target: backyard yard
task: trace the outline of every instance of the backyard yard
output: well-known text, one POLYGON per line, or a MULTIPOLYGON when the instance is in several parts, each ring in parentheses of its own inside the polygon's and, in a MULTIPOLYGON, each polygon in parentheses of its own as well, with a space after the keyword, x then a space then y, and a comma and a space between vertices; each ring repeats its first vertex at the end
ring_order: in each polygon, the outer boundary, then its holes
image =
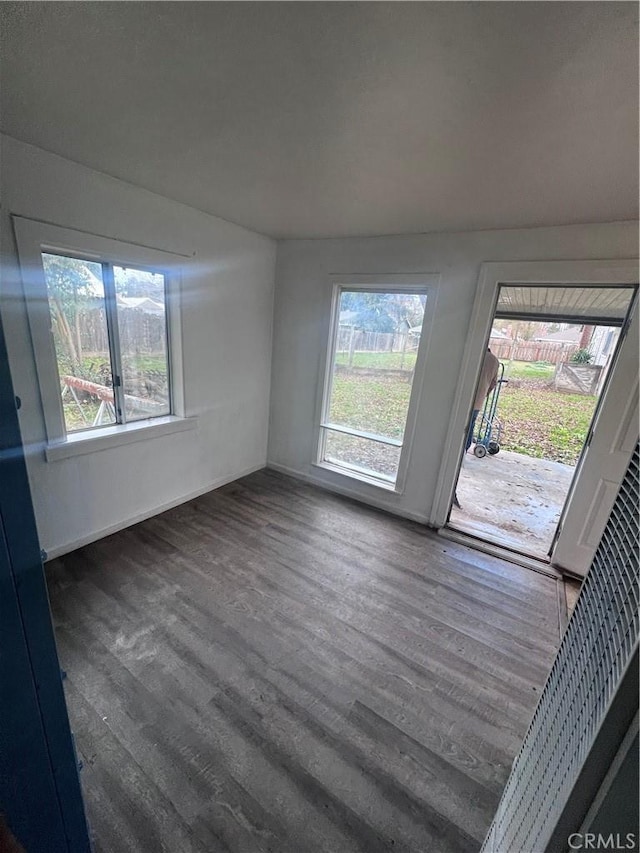
MULTIPOLYGON (((165 355, 137 354, 125 356, 122 365, 125 394, 158 400, 167 400, 167 368, 165 355)), ((92 426, 100 408, 100 399, 86 391, 77 391, 75 398, 68 390, 63 397, 63 408, 66 427, 68 431, 87 428, 92 426)), ((111 389, 112 383, 110 362, 106 356, 94 355, 84 355, 76 371, 78 378, 111 389)), ((104 416, 100 425, 107 425, 114 422, 113 417, 104 416)), ((71 368, 62 362, 58 369, 72 373, 71 368)))
MULTIPOLYGON (((513 362, 509 371, 509 382, 502 388, 497 414, 503 425, 501 448, 534 457, 575 465, 585 439, 596 403, 596 397, 555 391, 551 385, 554 373, 554 365, 536 363, 513 362)), ((355 352, 352 356, 352 367, 347 366, 348 354, 340 353, 335 360, 339 368, 334 375, 330 420, 335 423, 401 440, 411 389, 412 371, 415 365, 415 352, 355 352)), ((384 474, 395 472, 399 449, 338 434, 332 437, 332 449, 339 455, 384 474)), ((131 381, 142 376, 164 387, 166 382, 166 363, 163 356, 140 356, 125 363, 125 377, 131 381)), ((100 402, 91 396, 79 394, 79 404, 70 397, 64 400, 65 419, 68 428, 77 429, 92 425, 100 402)), ((108 360, 96 356, 83 358, 82 371, 85 378, 103 385, 111 385, 108 360)), ((135 393, 145 393, 136 383, 135 393)))
MULTIPOLYGON (((562 339, 532 338, 555 333, 538 323, 528 329, 528 339, 509 338, 507 344, 492 344, 504 369, 498 373, 501 382, 491 439, 499 444, 499 453, 486 459, 469 452, 460 456, 461 468, 449 521, 455 529, 545 560, 592 420, 598 398, 594 390, 602 385, 603 362, 590 364, 595 354, 578 343, 588 343, 585 327, 573 344, 565 340, 567 329, 557 329, 562 339)), ((369 306, 371 316, 355 317, 341 306, 341 318, 347 321, 336 333, 334 368, 331 372, 330 409, 322 437, 323 460, 394 485, 397 481, 404 431, 415 372, 420 325, 407 323, 409 331, 401 334, 397 323, 387 334, 376 330, 376 303, 369 306)), ((486 417, 476 421, 486 442, 486 417)))
MULTIPOLYGON (((509 372, 509 382, 502 387, 497 414, 503 425, 501 448, 534 457, 575 465, 582 448, 597 401, 595 396, 562 393, 553 389, 554 365, 514 362, 509 372)), ((406 375, 400 374, 398 353, 355 353, 351 370, 343 368, 334 375, 330 418, 332 422, 395 438, 401 438, 411 389, 410 370, 405 370, 406 375), (384 370, 398 371, 385 375, 384 370)), ((410 367, 413 354, 406 354, 405 368, 410 367)), ((376 448, 368 446, 369 454, 376 448)), ((336 363, 345 364, 340 357, 336 363)))

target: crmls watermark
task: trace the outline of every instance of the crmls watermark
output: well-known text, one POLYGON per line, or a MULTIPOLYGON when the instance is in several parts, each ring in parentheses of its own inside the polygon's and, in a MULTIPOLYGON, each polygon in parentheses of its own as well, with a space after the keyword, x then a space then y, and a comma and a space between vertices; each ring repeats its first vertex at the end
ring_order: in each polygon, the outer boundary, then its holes
POLYGON ((603 834, 599 833, 573 833, 568 838, 568 845, 571 850, 616 850, 616 851, 637 849, 637 835, 633 833, 620 834, 616 833, 603 834))

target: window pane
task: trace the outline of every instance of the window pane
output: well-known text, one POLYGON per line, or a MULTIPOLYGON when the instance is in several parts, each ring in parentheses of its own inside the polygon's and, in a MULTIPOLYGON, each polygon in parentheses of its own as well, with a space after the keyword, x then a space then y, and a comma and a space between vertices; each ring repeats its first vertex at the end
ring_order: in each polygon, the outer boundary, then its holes
POLYGON ((62 398, 65 427, 67 432, 115 423, 112 376, 106 318, 104 286, 101 263, 46 253, 42 257, 45 276, 62 398))
POLYGON ((328 430, 326 430, 324 461, 330 462, 334 464, 350 466, 362 473, 395 483, 400 456, 401 448, 380 443, 375 441, 328 430))
POLYGON ((125 420, 130 421, 170 414, 170 405, 168 371, 165 290, 165 280, 162 274, 141 270, 114 266, 114 271, 123 386, 125 398, 125 420))
MULTIPOLYGON (((335 331, 335 354, 330 385, 331 395, 327 409, 328 423, 347 427, 380 436, 403 440, 427 296, 408 293, 373 291, 353 291, 343 290, 340 297, 338 323, 335 331)), ((345 441, 331 438, 331 447, 335 462, 341 447, 345 449, 344 463, 354 464, 353 453, 366 456, 373 454, 369 442, 345 441)), ((375 458, 384 458, 386 467, 380 471, 395 479, 400 450, 376 444, 375 458)))

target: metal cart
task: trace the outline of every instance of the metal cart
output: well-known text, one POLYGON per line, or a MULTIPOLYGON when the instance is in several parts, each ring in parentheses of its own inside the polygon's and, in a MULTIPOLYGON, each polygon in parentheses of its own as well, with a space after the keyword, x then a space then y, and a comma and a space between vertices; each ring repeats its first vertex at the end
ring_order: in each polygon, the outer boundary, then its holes
POLYGON ((504 364, 500 363, 497 382, 492 392, 487 398, 482 412, 477 419, 474 453, 475 457, 482 458, 488 455, 496 455, 500 449, 500 441, 503 429, 503 424, 497 416, 497 407, 502 386, 507 383, 509 379, 504 379, 504 364))

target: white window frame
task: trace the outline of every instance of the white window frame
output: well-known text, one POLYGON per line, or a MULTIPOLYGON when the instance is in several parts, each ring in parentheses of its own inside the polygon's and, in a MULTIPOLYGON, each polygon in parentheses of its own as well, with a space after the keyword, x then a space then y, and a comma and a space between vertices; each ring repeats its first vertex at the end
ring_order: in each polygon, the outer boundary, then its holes
POLYGON ((14 215, 12 219, 17 246, 47 439, 45 454, 48 462, 88 453, 155 436, 195 428, 198 419, 187 417, 185 410, 180 299, 182 267, 187 257, 14 215), (140 268, 165 275, 165 287, 170 406, 170 415, 68 433, 65 427, 55 346, 52 333, 48 294, 42 257, 43 252, 77 257, 95 262, 140 268))
POLYGON ((404 490, 414 436, 416 419, 422 392, 429 341, 436 304, 440 274, 424 274, 405 274, 330 276, 331 294, 330 320, 320 379, 316 423, 316 456, 313 464, 318 467, 400 495, 404 490), (331 423, 329 419, 341 293, 350 292, 397 293, 423 295, 427 297, 405 425, 403 440, 395 439, 331 423), (347 463, 338 464, 324 460, 327 429, 401 448, 397 474, 394 482, 382 475, 368 474, 358 468, 347 463))

